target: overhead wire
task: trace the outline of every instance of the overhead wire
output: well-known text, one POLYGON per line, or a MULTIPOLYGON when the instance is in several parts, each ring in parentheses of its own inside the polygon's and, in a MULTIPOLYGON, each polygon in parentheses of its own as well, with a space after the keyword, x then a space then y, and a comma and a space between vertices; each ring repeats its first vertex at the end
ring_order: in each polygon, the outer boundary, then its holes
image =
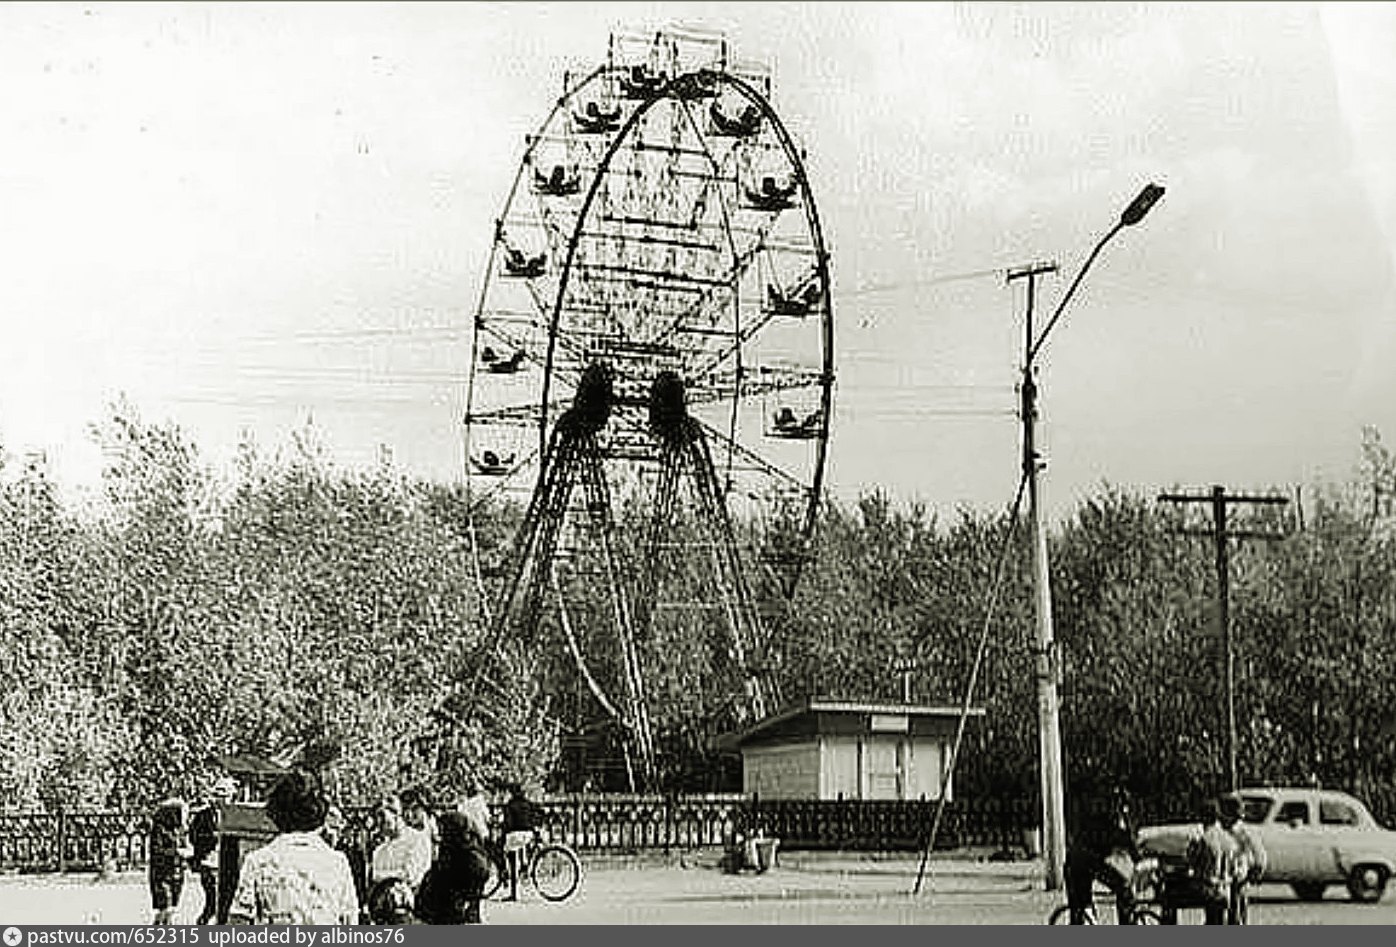
POLYGON ((1018 518, 1028 481, 1025 470, 1020 476, 1009 518, 1008 527, 999 554, 970 674, 966 686, 951 750, 942 773, 936 809, 926 843, 923 848, 917 878, 911 894, 919 894, 930 853, 937 839, 945 808, 947 792, 963 740, 966 724, 984 657, 992 621, 1002 591, 1008 556, 1017 533, 1018 518))
POLYGON ((996 267, 928 277, 912 280, 866 284, 842 291, 834 289, 834 297, 847 299, 880 292, 886 292, 981 278, 989 276, 1006 274, 1008 267, 996 267))
MULTIPOLYGON (((420 389, 425 386, 459 386, 469 383, 470 371, 399 368, 386 373, 356 366, 283 366, 265 364, 231 365, 227 369, 240 378, 254 378, 282 390, 244 393, 235 381, 216 385, 203 384, 200 389, 172 395, 172 401, 223 404, 275 404, 298 403, 310 396, 316 400, 342 404, 405 403, 421 400, 420 389), (303 395, 295 389, 324 385, 374 388, 371 393, 356 394, 321 390, 303 395)), ((467 340, 473 330, 469 324, 435 324, 431 325, 374 326, 340 329, 303 330, 248 336, 234 340, 234 344, 292 346, 358 342, 368 340, 398 340, 410 345, 437 340, 467 340)), ((871 417, 892 422, 899 419, 1005 417, 1015 413, 1011 407, 932 406, 937 400, 967 392, 1009 392, 1008 384, 959 384, 898 385, 882 397, 915 400, 915 405, 883 405, 872 409, 871 417)), ((835 294, 846 300, 877 293, 977 279, 1006 273, 1006 268, 992 267, 909 280, 867 283, 835 294)), ((895 355, 853 349, 840 353, 841 360, 881 363, 895 362, 895 355)), ((194 364, 207 367, 216 363, 215 355, 227 352, 228 342, 195 353, 194 364)), ((189 368, 191 359, 170 352, 168 360, 189 368)), ((147 360, 163 363, 164 358, 149 359, 154 353, 146 349, 147 360)))

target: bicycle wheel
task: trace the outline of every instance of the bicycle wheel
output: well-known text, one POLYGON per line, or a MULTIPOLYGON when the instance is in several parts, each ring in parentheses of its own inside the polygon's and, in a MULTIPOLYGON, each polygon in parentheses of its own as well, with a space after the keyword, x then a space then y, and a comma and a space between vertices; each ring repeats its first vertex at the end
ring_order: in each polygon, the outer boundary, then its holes
MULTIPOLYGON (((1071 910, 1069 904, 1063 904, 1052 911, 1047 921, 1048 925, 1071 925, 1071 910)), ((1101 923, 1097 908, 1093 908, 1086 911, 1083 924, 1087 926, 1096 926, 1101 923)), ((1158 924, 1157 915, 1153 915, 1155 919, 1148 923, 1158 924)), ((1146 923, 1142 921, 1138 923, 1146 923)))
POLYGON ((490 899, 502 893, 507 893, 508 871, 505 854, 496 846, 490 845, 487 850, 490 873, 482 892, 482 898, 490 899))
POLYGON ((566 899, 574 893, 580 883, 581 867, 577 855, 568 848, 554 844, 541 847, 532 861, 531 874, 534 886, 545 900, 557 902, 566 899))
POLYGON ((1162 924, 1162 919, 1160 914, 1149 908, 1140 908, 1135 910, 1133 917, 1133 924, 1136 926, 1158 926, 1162 924))

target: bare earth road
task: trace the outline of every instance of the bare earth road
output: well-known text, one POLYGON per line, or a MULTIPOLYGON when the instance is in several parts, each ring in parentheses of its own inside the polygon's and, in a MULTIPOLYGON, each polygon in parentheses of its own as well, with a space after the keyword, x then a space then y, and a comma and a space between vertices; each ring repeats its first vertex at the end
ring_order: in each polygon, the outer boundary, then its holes
MULTIPOLYGON (((916 859, 817 858, 791 852, 774 871, 762 876, 727 876, 702 861, 689 867, 590 862, 579 893, 563 904, 547 904, 527 890, 521 903, 487 902, 484 919, 492 925, 589 924, 661 925, 679 924, 835 925, 850 924, 1040 924, 1060 897, 1042 891, 1040 865, 933 860, 920 895, 910 894, 918 870, 916 859)), ((101 881, 92 875, 0 877, 0 924, 139 924, 150 920, 144 876, 132 873, 101 881)), ((1252 924, 1396 924, 1396 892, 1377 905, 1350 904, 1335 887, 1323 903, 1301 904, 1283 887, 1262 885, 1252 906, 1252 924)), ((177 920, 187 924, 198 912, 202 896, 192 875, 185 888, 177 920)), ((1201 923, 1197 912, 1185 912, 1184 923, 1201 923)))

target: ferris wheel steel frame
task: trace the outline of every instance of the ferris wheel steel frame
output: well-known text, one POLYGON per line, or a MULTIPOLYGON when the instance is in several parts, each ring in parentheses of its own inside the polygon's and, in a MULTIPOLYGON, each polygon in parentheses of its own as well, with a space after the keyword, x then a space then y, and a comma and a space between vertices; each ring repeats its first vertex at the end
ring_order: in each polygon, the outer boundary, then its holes
MULTIPOLYGON (((583 664, 556 569, 575 487, 581 486, 586 522, 598 547, 622 665, 624 720, 645 780, 653 775, 654 751, 637 630, 648 629, 659 604, 657 567, 628 583, 616 558, 616 526, 604 460, 624 458, 658 467, 658 486, 643 545, 652 561, 678 505, 680 484, 686 477, 699 515, 717 533, 708 546, 718 606, 727 618, 729 657, 744 678, 744 708, 749 716, 765 716, 778 696, 767 673, 749 663, 751 644, 764 636, 727 504, 736 468, 783 480, 802 498, 795 550, 782 577, 782 592, 791 595, 807 555, 824 480, 833 397, 833 311, 831 311, 829 257, 802 153, 767 98, 751 83, 727 70, 725 44, 719 69, 676 70, 631 104, 628 116, 604 132, 605 147, 580 149, 595 160, 554 166, 547 192, 535 162, 543 147, 560 143, 570 160, 578 133, 549 135, 561 114, 565 128, 590 90, 603 93, 590 100, 614 103, 616 85, 637 67, 610 61, 563 91, 536 134, 531 135, 498 220, 477 311, 468 391, 466 458, 467 475, 472 467, 470 423, 537 425, 537 444, 520 456, 510 455, 513 472, 536 463, 532 494, 512 546, 511 569, 490 622, 492 648, 511 629, 533 644, 550 587, 556 598, 571 652, 583 664), (774 320, 784 317, 762 301, 744 323, 742 284, 763 255, 782 248, 767 239, 776 233, 778 217, 798 205, 810 247, 792 244, 796 259, 809 255, 810 276, 801 278, 815 286, 821 358, 818 370, 781 369, 744 362, 744 348, 774 320), (611 199, 617 158, 628 151, 673 151, 705 162, 707 173, 666 171, 702 179, 689 222, 623 216, 614 231, 588 231, 598 201, 611 199), (805 480, 766 458, 737 436, 743 403, 777 393, 818 388, 815 434, 797 436, 815 441, 805 480), (744 135, 704 132, 704 121, 716 121, 716 104, 729 91, 746 107, 756 108, 755 127, 770 129, 787 166, 792 202, 742 205, 744 135), (515 366, 524 358, 542 371, 537 403, 507 405, 487 412, 473 412, 482 335, 514 349, 515 366), (677 291, 665 283, 696 286, 696 300, 664 309, 672 322, 659 333, 632 340, 622 317, 613 316, 608 292, 589 293, 594 276, 661 293, 677 291), (580 253, 586 239, 710 251, 724 266, 713 275, 631 266, 622 251, 617 262, 596 264, 580 253), (616 355, 628 344, 641 360, 697 355, 685 378, 668 369, 628 374, 614 370, 602 343, 575 337, 564 319, 588 303, 614 321, 616 355), (509 264, 530 267, 525 282, 532 310, 516 312, 547 344, 542 360, 529 347, 529 331, 503 332, 488 304, 493 282, 521 275, 501 272, 501 253, 509 264), (536 226, 543 231, 543 254, 527 257, 507 241, 506 224, 530 175, 536 195, 579 196, 576 207, 552 208, 539 199, 536 226), (593 365, 605 365, 624 390, 612 391, 606 379, 606 411, 578 422, 593 365), (674 145, 653 145, 644 138, 644 125, 656 108, 669 107, 674 145), (677 415, 670 405, 668 420, 655 421, 658 378, 667 372, 676 381, 677 415), (687 330, 684 319, 727 310, 732 327, 687 330), (707 331, 722 341, 686 352, 672 344, 685 331, 707 331), (688 411, 730 401, 725 432, 688 411), (602 447, 597 434, 609 424, 633 440, 602 447), (710 440, 724 447, 726 478, 720 477, 710 440), (702 149, 682 148, 679 121, 702 149), (654 230, 692 230, 696 236, 656 237, 654 230), (564 245, 550 215, 569 220, 564 245), (557 266, 556 289, 535 283, 557 266), (701 228, 721 227, 713 241, 697 236, 701 228), (703 221, 711 200, 718 208, 719 220, 703 221), (718 155, 710 138, 731 138, 718 155), (714 117, 693 113, 711 100, 714 117), (649 407, 649 424, 634 415, 649 407), (641 234, 625 234, 630 225, 643 227, 641 234), (648 380, 648 397, 634 388, 648 380)), ((642 162, 620 171, 640 179, 642 162)), ((584 665, 581 673, 594 689, 596 676, 584 665)))

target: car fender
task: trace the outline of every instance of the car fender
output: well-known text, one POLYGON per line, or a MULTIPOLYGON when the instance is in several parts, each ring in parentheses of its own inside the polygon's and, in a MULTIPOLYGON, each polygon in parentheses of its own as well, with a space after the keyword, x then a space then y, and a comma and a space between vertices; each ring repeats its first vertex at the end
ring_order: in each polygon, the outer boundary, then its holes
POLYGON ((1336 861, 1341 872, 1345 877, 1356 865, 1376 865, 1384 868, 1388 876, 1396 874, 1396 855, 1391 848, 1380 848, 1372 846, 1345 846, 1335 850, 1336 861))

